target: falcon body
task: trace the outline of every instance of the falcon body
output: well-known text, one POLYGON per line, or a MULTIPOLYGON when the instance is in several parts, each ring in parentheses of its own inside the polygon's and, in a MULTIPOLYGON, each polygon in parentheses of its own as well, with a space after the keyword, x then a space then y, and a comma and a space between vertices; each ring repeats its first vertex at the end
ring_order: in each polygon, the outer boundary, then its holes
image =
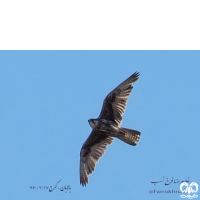
POLYGON ((94 130, 99 131, 106 132, 108 135, 109 133, 114 131, 114 132, 118 130, 118 128, 117 124, 112 121, 103 119, 92 119, 88 120, 90 125, 94 130))
POLYGON ((88 120, 89 123, 93 130, 83 145, 81 149, 80 156, 80 182, 84 187, 88 182, 88 177, 94 170, 96 164, 100 158, 104 153, 106 149, 107 145, 111 144, 113 140, 113 137, 115 137, 130 145, 135 146, 137 141, 139 141, 141 133, 138 131, 121 127, 120 126, 122 119, 122 115, 125 110, 128 98, 133 88, 132 84, 138 79, 139 73, 135 72, 135 73, 123 82, 112 91, 108 94, 104 100, 102 109, 100 114, 97 119, 92 119, 88 120))

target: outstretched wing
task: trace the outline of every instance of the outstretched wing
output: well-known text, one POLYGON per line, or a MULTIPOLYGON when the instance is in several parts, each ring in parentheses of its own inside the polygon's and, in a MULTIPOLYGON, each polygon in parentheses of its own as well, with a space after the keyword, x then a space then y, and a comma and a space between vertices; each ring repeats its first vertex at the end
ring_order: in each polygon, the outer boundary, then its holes
POLYGON ((131 92, 133 87, 132 84, 136 81, 137 81, 139 77, 139 73, 137 72, 136 72, 128 78, 108 94, 104 100, 103 105, 99 118, 110 120, 118 124, 119 125, 122 121, 122 114, 124 113, 126 106, 128 98, 131 92))
POLYGON ((95 131, 93 130, 83 145, 80 154, 80 185, 81 183, 84 187, 88 182, 88 177, 94 170, 96 164, 100 158, 104 153, 106 149, 107 145, 111 144, 113 140, 113 138, 108 136, 104 133, 95 131))
POLYGON ((109 136, 108 136, 104 133, 95 131, 93 130, 83 145, 81 149, 80 156, 80 185, 81 183, 84 187, 88 182, 88 177, 94 170, 96 164, 103 155, 106 149, 107 145, 111 144, 113 140, 113 138, 109 136))

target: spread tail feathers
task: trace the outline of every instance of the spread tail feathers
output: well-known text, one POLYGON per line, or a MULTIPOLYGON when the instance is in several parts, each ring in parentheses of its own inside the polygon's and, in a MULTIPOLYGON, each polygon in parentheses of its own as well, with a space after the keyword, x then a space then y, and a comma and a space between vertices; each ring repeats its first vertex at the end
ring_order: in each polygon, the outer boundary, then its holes
POLYGON ((123 141, 126 142, 126 143, 134 146, 138 144, 135 142, 138 142, 140 138, 141 133, 138 131, 125 128, 122 128, 121 126, 119 133, 117 137, 118 138, 123 141))

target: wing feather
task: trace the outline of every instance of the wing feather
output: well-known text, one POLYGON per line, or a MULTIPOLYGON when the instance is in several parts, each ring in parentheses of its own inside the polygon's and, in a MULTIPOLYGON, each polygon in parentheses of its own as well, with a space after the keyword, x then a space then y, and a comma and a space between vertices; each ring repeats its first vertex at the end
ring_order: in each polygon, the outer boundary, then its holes
POLYGON ((136 72, 124 81, 108 94, 104 100, 101 112, 99 116, 99 118, 110 120, 118 124, 118 125, 121 124, 122 120, 122 116, 126 108, 128 98, 133 88, 132 84, 137 81, 139 77, 139 74, 140 73, 136 72))
POLYGON ((88 182, 88 177, 94 170, 96 164, 103 155, 107 147, 107 145, 109 145, 112 143, 113 139, 113 138, 108 136, 104 133, 95 131, 93 130, 88 138, 83 145, 80 154, 80 185, 81 183, 84 187, 88 182))

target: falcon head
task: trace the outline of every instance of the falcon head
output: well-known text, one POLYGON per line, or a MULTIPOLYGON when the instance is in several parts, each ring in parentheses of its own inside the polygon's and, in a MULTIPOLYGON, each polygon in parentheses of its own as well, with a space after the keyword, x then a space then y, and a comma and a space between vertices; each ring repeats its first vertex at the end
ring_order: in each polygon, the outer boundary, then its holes
POLYGON ((98 125, 98 120, 96 119, 89 119, 88 121, 91 127, 94 128, 98 125))

